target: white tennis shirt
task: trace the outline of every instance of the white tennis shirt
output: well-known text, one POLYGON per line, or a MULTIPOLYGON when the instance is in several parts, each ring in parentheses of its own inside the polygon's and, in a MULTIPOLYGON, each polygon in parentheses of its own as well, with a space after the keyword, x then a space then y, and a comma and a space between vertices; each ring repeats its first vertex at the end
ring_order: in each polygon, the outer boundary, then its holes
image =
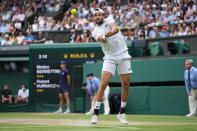
MULTIPOLYGON (((128 52, 128 48, 124 40, 124 38, 121 32, 119 31, 118 33, 108 38, 107 43, 101 43, 102 48, 102 52, 103 50, 105 56, 104 57, 103 59, 127 59, 131 58, 131 57, 128 52)), ((111 23, 116 21, 111 17, 107 17, 104 21, 102 25, 95 25, 95 27, 92 32, 93 39, 94 38, 97 42, 99 34, 100 35, 104 35, 103 36, 108 32, 112 30, 109 25, 111 23)))

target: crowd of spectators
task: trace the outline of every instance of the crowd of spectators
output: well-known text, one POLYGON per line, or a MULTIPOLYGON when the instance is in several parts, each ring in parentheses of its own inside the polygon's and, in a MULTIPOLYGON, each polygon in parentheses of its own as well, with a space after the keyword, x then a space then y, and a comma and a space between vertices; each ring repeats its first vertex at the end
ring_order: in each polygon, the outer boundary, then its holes
MULTIPOLYGON (((72 32, 71 38, 71 42, 89 42, 94 41, 91 36, 91 31, 94 27, 94 23, 92 17, 92 13, 95 8, 101 8, 105 10, 106 16, 110 16, 114 18, 119 26, 124 29, 122 30, 126 40, 141 39, 164 37, 184 35, 195 34, 197 33, 197 4, 196 0, 146 0, 148 1, 140 0, 92 0, 91 2, 86 0, 77 0, 73 1, 70 1, 70 7, 64 14, 63 18, 58 20, 52 17, 48 17, 42 14, 38 15, 31 24, 29 24, 26 30, 28 32, 26 36, 24 36, 20 33, 15 37, 20 39, 15 43, 22 44, 28 44, 36 41, 36 39, 29 36, 32 32, 55 31, 66 31, 68 30, 72 32), (74 8, 78 9, 77 10, 77 15, 71 15, 70 10, 74 8), (76 33, 80 31, 83 33, 76 33)), ((11 39, 7 44, 13 44, 13 40, 14 34, 12 33, 15 29, 20 31, 23 24, 24 19, 37 10, 52 12, 56 12, 60 11, 61 7, 66 0, 30 0, 32 1, 24 0, 19 1, 15 0, 10 0, 11 2, 5 0, 1 0, 3 4, 0 5, 1 14, 0 19, 0 32, 2 32, 2 35, 0 39, 6 40, 11 39), (5 32, 10 32, 11 35, 3 34, 5 32), (10 4, 14 2, 19 4, 10 4), (4 4, 7 2, 9 4, 4 4)))
MULTIPOLYGON (((87 30, 92 30, 94 27, 94 23, 92 17, 92 13, 94 9, 99 7, 103 9, 106 14, 106 16, 110 16, 114 18, 119 26, 125 29, 124 34, 126 40, 141 39, 153 38, 164 37, 193 34, 197 33, 197 4, 196 0, 151 0, 147 1, 139 0, 116 0, 105 2, 105 0, 100 0, 98 1, 94 1, 88 4, 86 1, 82 2, 79 1, 71 6, 71 8, 77 8, 78 12, 77 18, 69 13, 70 10, 65 13, 65 17, 63 19, 64 23, 73 23, 68 28, 73 28, 76 30, 81 29, 87 32, 87 30)), ((74 43, 78 37, 75 37, 74 43)), ((83 38, 84 36, 82 33, 81 37, 83 38)))

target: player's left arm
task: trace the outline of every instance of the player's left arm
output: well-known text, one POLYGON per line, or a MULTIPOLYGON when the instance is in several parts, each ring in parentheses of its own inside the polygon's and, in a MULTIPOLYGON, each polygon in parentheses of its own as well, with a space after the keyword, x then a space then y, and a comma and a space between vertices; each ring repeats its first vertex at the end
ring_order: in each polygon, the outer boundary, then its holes
POLYGON ((119 31, 119 30, 115 22, 111 22, 110 24, 109 22, 109 25, 111 29, 111 31, 107 32, 105 36, 108 37, 110 37, 118 33, 119 31))

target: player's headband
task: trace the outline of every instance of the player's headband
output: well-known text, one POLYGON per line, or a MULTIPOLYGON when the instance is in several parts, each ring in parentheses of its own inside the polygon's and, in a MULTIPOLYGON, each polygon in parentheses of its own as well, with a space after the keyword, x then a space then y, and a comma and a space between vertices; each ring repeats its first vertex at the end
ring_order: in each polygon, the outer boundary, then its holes
POLYGON ((97 8, 93 11, 93 15, 96 13, 103 13, 104 15, 104 11, 102 9, 98 8, 97 8))

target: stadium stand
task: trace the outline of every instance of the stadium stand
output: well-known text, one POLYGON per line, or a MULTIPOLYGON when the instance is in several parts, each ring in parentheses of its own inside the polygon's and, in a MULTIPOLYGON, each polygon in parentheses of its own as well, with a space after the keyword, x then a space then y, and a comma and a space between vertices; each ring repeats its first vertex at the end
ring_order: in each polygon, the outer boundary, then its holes
POLYGON ((26 37, 29 32, 37 32, 33 34, 36 35, 38 31, 46 32, 47 39, 49 39, 47 33, 50 32, 54 32, 55 35, 57 31, 58 32, 62 32, 62 34, 67 34, 71 35, 71 38, 66 37, 67 40, 60 41, 50 38, 55 42, 90 42, 94 41, 91 36, 90 33, 94 26, 94 23, 92 19, 92 12, 94 8, 100 7, 104 9, 107 14, 114 17, 117 22, 119 26, 121 26, 126 40, 143 39, 176 36, 188 35, 197 33, 197 4, 195 0, 160 0, 162 1, 154 0, 147 1, 137 0, 112 0, 108 1, 102 0, 98 1, 94 0, 89 1, 85 0, 55 0, 43 0, 45 1, 37 0, 31 0, 30 2, 26 0, 16 1, 18 0, 0 0, 0 8, 1 12, 0 19, 0 28, 1 38, 0 36, 1 45, 26 44, 26 42, 19 42, 15 40, 19 35, 21 30, 26 37), (76 8, 78 12, 77 17, 71 14, 69 10, 76 8))

